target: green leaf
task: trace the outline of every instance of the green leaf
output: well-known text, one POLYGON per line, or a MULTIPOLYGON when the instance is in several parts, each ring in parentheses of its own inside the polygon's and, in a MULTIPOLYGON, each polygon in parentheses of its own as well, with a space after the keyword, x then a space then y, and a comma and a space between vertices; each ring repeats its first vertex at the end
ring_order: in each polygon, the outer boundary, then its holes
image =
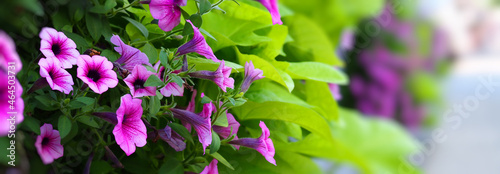
POLYGON ((70 109, 78 109, 83 107, 86 106, 93 104, 95 101, 95 99, 88 97, 80 97, 73 100, 69 103, 70 109))
POLYGON ((59 116, 58 123, 58 130, 62 139, 63 138, 71 131, 72 124, 71 121, 68 117, 64 116, 59 116))
POLYGON ((183 174, 184 172, 184 168, 181 162, 174 158, 170 157, 165 162, 160 168, 158 172, 160 174, 183 174))
POLYGON ((209 2, 211 1, 205 0, 198 0, 199 3, 197 4, 199 4, 200 14, 202 14, 202 15, 209 12, 210 11, 212 7, 211 8, 212 4, 209 2))
POLYGON ((241 52, 246 53, 250 53, 258 56, 264 59, 269 60, 273 60, 279 55, 286 55, 283 51, 283 47, 286 41, 288 34, 288 27, 284 25, 274 25, 269 27, 257 30, 256 33, 261 36, 265 36, 270 38, 271 40, 264 42, 258 44, 254 46, 244 47, 240 47, 241 52))
POLYGON ((309 80, 307 80, 305 84, 305 88, 307 98, 307 102, 312 105, 317 106, 320 111, 324 113, 322 114, 326 119, 331 120, 338 120, 338 116, 339 116, 337 103, 332 95, 332 94, 327 83, 309 80))
POLYGON ((94 98, 86 97, 79 97, 75 99, 75 100, 83 103, 87 105, 93 104, 95 101, 95 99, 94 98))
POLYGON ((234 170, 234 168, 223 156, 216 152, 214 153, 210 153, 210 156, 214 157, 216 159, 224 165, 232 170, 234 170))
POLYGON ((106 57, 109 61, 113 62, 117 60, 120 56, 117 52, 107 49, 105 51, 104 49, 101 53, 101 56, 106 57))
POLYGON ((212 102, 212 99, 207 96, 205 96, 201 99, 201 103, 204 104, 212 102))
POLYGON ((226 113, 228 112, 223 112, 217 119, 214 124, 215 125, 225 127, 229 126, 228 125, 227 115, 226 113))
POLYGON ((192 143, 194 143, 192 137, 192 136, 188 130, 182 125, 175 123, 168 123, 168 126, 172 128, 172 130, 173 130, 183 137, 188 141, 192 143))
POLYGON ((40 122, 39 120, 35 118, 30 116, 26 116, 23 121, 22 124, 22 126, 27 128, 29 130, 34 132, 39 135, 40 135, 40 122))
POLYGON ((347 84, 348 80, 347 76, 339 70, 329 65, 323 63, 315 62, 298 62, 296 63, 290 63, 290 65, 287 69, 288 74, 290 74, 293 79, 312 80, 331 83, 342 84, 347 84))
POLYGON ((169 55, 169 53, 170 51, 165 49, 165 48, 162 47, 159 55, 159 58, 162 66, 166 67, 170 67, 169 63, 168 62, 170 53, 169 55))
POLYGON ((157 118, 156 115, 160 110, 161 105, 160 100, 157 96, 150 96, 149 111, 150 116, 154 118, 157 118))
POLYGON ((86 25, 89 32, 94 41, 98 41, 100 38, 102 34, 103 28, 101 20, 99 15, 92 13, 87 13, 85 17, 86 19, 86 25))
POLYGON ((104 4, 103 5, 99 4, 95 4, 95 6, 89 9, 89 11, 95 13, 104 14, 108 12, 114 7, 117 5, 116 0, 106 0, 104 4))
POLYGON ((193 27, 200 28, 202 24, 202 20, 203 21, 200 15, 196 13, 190 16, 189 19, 193 25, 189 24, 190 23, 185 23, 183 31, 183 35, 186 36, 187 36, 194 33, 193 27))
POLYGON ((128 21, 138 29, 142 32, 141 33, 146 37, 144 38, 148 38, 149 34, 149 32, 145 26, 141 23, 135 20, 125 16, 121 16, 128 21))
POLYGON ((80 52, 82 52, 90 47, 86 39, 81 36, 77 34, 65 31, 63 31, 66 36, 74 41, 77 46, 77 48, 80 50, 84 50, 80 52))
MULTIPOLYGON (((195 69, 198 70, 205 70, 214 71, 219 67, 220 63, 214 61, 206 58, 192 57, 188 56, 188 65, 191 66, 195 66, 195 69)), ((229 61, 225 61, 225 66, 231 67, 232 69, 232 73, 237 72, 244 71, 244 67, 240 65, 229 61)))
POLYGON ((249 91, 246 92, 245 95, 246 98, 251 101, 260 103, 272 101, 294 104, 309 108, 314 108, 312 106, 300 98, 287 91, 285 88, 273 82, 269 81, 255 81, 249 91))
POLYGON ((164 82, 160 80, 161 79, 157 76, 155 75, 157 74, 154 74, 150 75, 144 84, 144 86, 160 86, 164 85, 164 82))
POLYGON ((154 46, 149 43, 146 43, 140 50, 146 54, 149 60, 149 63, 154 64, 157 62, 158 58, 158 51, 154 46))
POLYGON ((93 117, 85 115, 81 116, 79 116, 76 120, 82 123, 95 128, 100 128, 99 124, 93 119, 93 117))
POLYGON ((184 82, 183 79, 176 74, 173 74, 173 73, 169 75, 169 79, 170 77, 178 86, 182 87, 184 82))
POLYGON ((215 153, 220 149, 220 138, 218 134, 214 131, 212 131, 212 143, 210 145, 210 154, 215 153))

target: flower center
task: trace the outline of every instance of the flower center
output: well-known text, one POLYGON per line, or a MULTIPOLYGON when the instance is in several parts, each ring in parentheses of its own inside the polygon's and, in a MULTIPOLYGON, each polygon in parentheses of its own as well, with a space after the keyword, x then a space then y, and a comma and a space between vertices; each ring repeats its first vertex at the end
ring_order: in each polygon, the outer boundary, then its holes
POLYGON ((133 84, 135 89, 138 90, 136 89, 140 89, 144 88, 144 85, 145 81, 141 79, 137 79, 133 84))
POLYGON ((42 144, 41 142, 42 146, 43 146, 47 145, 49 142, 49 138, 48 137, 44 137, 42 140, 42 144))
POLYGON ((96 82, 101 78, 100 73, 96 70, 89 70, 88 75, 87 73, 87 77, 88 77, 95 82, 96 82))
POLYGON ((61 48, 59 44, 53 44, 51 48, 52 52, 53 50, 54 55, 57 55, 61 53, 61 48))

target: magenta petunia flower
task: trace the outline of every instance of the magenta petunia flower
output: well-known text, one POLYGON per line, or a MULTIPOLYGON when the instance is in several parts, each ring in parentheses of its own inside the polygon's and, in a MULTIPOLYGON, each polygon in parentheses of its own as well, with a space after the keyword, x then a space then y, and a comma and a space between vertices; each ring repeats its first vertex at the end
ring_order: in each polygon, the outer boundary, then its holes
POLYGON ((113 64, 104 57, 96 55, 91 57, 87 55, 81 55, 78 60, 77 77, 81 79, 85 83, 96 93, 101 94, 108 90, 108 88, 114 88, 118 83, 117 75, 113 70, 113 64))
POLYGON ((66 94, 69 94, 73 89, 72 85, 74 84, 72 77, 65 69, 61 68, 61 65, 58 59, 54 58, 43 58, 39 60, 40 72, 41 77, 44 77, 49 85, 52 89, 53 90, 57 90, 62 92, 66 94))
POLYGON ((6 71, 11 71, 16 73, 20 71, 22 68, 22 63, 18 54, 16 51, 15 43, 14 42, 4 31, 0 30, 0 68, 6 71), (14 65, 15 68, 9 68, 7 67, 14 65))
POLYGON ((281 16, 279 12, 279 9, 277 4, 277 0, 255 0, 261 3, 270 13, 272 18, 273 25, 279 24, 280 25, 284 23, 281 20, 281 16))
POLYGON ((264 78, 262 70, 254 68, 252 61, 245 63, 245 75, 244 80, 241 86, 241 92, 246 92, 252 83, 257 80, 264 78))
MULTIPOLYGON (((165 96, 168 97, 172 95, 175 96, 183 96, 184 90, 184 86, 179 86, 177 83, 173 82, 169 82, 171 83, 167 83, 166 86, 161 89, 160 88, 160 93, 165 96)), ((163 81, 169 79, 163 79, 164 74, 166 69, 162 66, 159 65, 161 64, 159 61, 158 63, 154 65, 154 69, 159 71, 156 75, 163 81), (158 69, 159 67, 159 70, 158 69)), ((175 71, 172 73, 178 73, 181 71, 175 71)))
POLYGON ((7 73, 3 71, 0 71, 0 79, 6 83, 0 83, 0 100, 5 102, 0 103, 0 111, 3 115, 0 115, 0 137, 8 135, 15 133, 16 127, 14 126, 20 123, 24 120, 23 111, 24 113, 24 102, 22 98, 23 89, 18 80, 16 79, 10 82, 15 82, 12 89, 12 85, 9 85, 9 77, 7 73), (11 107, 10 101, 13 101, 13 107, 11 107))
POLYGON ((213 159, 208 166, 206 166, 202 172, 199 174, 218 174, 218 166, 217 168, 218 161, 217 159, 213 159))
POLYGON ((184 138, 178 134, 178 133, 173 130, 167 125, 164 129, 160 129, 158 132, 159 137, 170 145, 174 150, 179 151, 183 151, 186 147, 186 143, 184 142, 184 138))
POLYGON ((152 66, 149 62, 149 60, 146 54, 142 52, 138 49, 131 46, 127 45, 122 41, 118 35, 113 35, 110 40, 115 46, 116 44, 115 51, 117 51, 121 56, 121 57, 115 61, 119 66, 119 69, 123 68, 129 71, 132 71, 136 65, 145 65, 152 66))
POLYGON ((211 144, 212 140, 211 125, 211 119, 210 117, 212 112, 214 108, 212 103, 208 103, 204 105, 203 110, 200 114, 196 114, 192 112, 185 110, 178 109, 172 108, 170 109, 172 112, 175 118, 179 119, 184 122, 187 123, 191 124, 194 128, 198 135, 199 140, 203 147, 204 153, 207 146, 211 144))
POLYGON ((272 140, 268 137, 270 136, 270 132, 265 123, 261 121, 259 125, 261 127, 262 131, 262 135, 258 138, 257 139, 251 138, 243 138, 235 140, 233 140, 229 142, 230 144, 239 145, 255 149, 259 152, 264 156, 266 160, 272 164, 276 165, 276 162, 274 158, 275 153, 275 149, 272 140))
POLYGON ((187 54, 190 53, 195 52, 203 56, 216 62, 220 62, 220 61, 214 54, 210 46, 207 44, 205 39, 199 30, 199 29, 194 26, 190 20, 185 20, 192 26, 194 33, 193 38, 188 42, 178 48, 176 54, 181 55, 187 54))
POLYGON ((39 136, 37 136, 35 144, 37 151, 41 158, 43 163, 45 164, 49 164, 53 162, 54 160, 59 158, 63 156, 64 150, 63 146, 61 144, 61 138, 58 130, 53 130, 53 126, 50 124, 44 124, 40 129, 41 132, 39 136))
POLYGON ((62 68, 66 69, 70 68, 77 63, 77 59, 80 54, 76 49, 76 45, 74 41, 68 38, 63 32, 59 32, 52 28, 44 27, 41 31, 39 35, 41 39, 40 51, 42 52, 45 57, 56 57, 60 62, 62 68))
POLYGON ((197 78, 205 79, 213 81, 216 85, 220 87, 225 93, 226 91, 226 87, 233 88, 234 88, 234 79, 229 77, 231 73, 232 68, 225 66, 225 62, 223 61, 222 60, 217 70, 213 72, 211 71, 198 71, 190 73, 188 74, 191 76, 197 78))
POLYGON ((149 77, 149 76, 155 74, 152 72, 148 71, 145 67, 141 65, 137 65, 133 70, 131 74, 126 78, 124 80, 127 85, 130 89, 132 95, 137 98, 137 97, 148 96, 155 96, 156 94, 156 87, 154 86, 144 86, 145 83, 149 77))
POLYGON ((184 6, 187 4, 187 0, 151 0, 149 4, 150 11, 154 19, 158 19, 158 26, 163 30, 167 32, 170 31, 180 23, 181 10, 179 6, 184 6))
POLYGON ((113 129, 113 133, 115 137, 116 142, 126 154, 128 156, 135 152, 136 147, 143 147, 146 143, 147 133, 146 127, 144 123, 141 119, 143 111, 141 104, 143 100, 132 98, 131 94, 127 94, 121 97, 121 104, 116 112, 117 116, 117 123, 113 129))
POLYGON ((240 126, 240 123, 236 121, 236 120, 232 114, 228 113, 226 113, 228 122, 228 126, 226 127, 218 126, 214 125, 213 128, 214 131, 218 133, 218 135, 222 137, 224 139, 226 139, 232 136, 233 135, 235 135, 235 139, 238 139, 237 135, 236 135, 240 126))

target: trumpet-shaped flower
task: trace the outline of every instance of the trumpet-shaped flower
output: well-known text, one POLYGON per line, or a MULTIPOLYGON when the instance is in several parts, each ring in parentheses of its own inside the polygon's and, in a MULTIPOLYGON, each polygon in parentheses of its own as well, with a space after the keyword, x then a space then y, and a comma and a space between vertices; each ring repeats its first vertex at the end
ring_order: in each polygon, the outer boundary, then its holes
MULTIPOLYGON (((166 84, 166 86, 161 89, 160 88, 160 93, 165 96, 168 97, 172 95, 175 96, 183 96, 184 90, 184 86, 180 86, 176 83, 174 82, 170 82, 166 84)), ((165 73, 165 67, 159 65, 162 63, 158 62, 158 63, 154 65, 154 69, 159 71, 156 75, 163 81, 166 80, 169 80, 163 78, 165 73), (159 67, 159 70, 158 69, 159 67)), ((180 71, 175 71, 172 73, 177 73, 180 71)))
POLYGON ((228 124, 228 126, 227 127, 219 126, 213 126, 213 130, 218 133, 218 135, 225 139, 230 137, 233 135, 235 135, 235 139, 238 139, 237 135, 236 135, 240 126, 239 122, 237 122, 233 115, 229 113, 226 113, 228 124))
POLYGON ((202 172, 199 174, 218 174, 218 166, 217 168, 218 161, 217 159, 213 159, 208 166, 206 166, 202 172))
POLYGON ((74 84, 72 77, 66 70, 61 68, 61 65, 58 59, 54 58, 43 58, 39 60, 40 72, 41 77, 44 77, 49 85, 52 89, 53 90, 57 90, 62 92, 66 94, 69 94, 73 89, 72 85, 74 84))
POLYGON ((256 69, 253 64, 252 61, 245 63, 245 77, 243 82, 241 86, 241 92, 246 92, 252 83, 257 80, 264 78, 263 73, 263 71, 259 69, 256 69))
POLYGON ((170 31, 180 23, 181 10, 179 6, 185 6, 187 2, 187 0, 151 0, 149 4, 150 11, 154 19, 158 19, 158 26, 163 30, 167 32, 170 31))
POLYGON ((17 52, 16 51, 15 43, 14 42, 5 32, 0 30, 0 69, 2 69, 5 71, 11 71, 16 73, 20 71, 22 67, 22 63, 17 52), (8 67, 14 65, 12 66, 16 68, 8 68, 8 67))
POLYGON ((115 137, 116 142, 126 154, 128 156, 135 152, 136 147, 142 147, 146 144, 147 132, 146 127, 144 123, 141 119, 143 111, 141 104, 143 100, 132 98, 131 94, 127 94, 121 97, 121 104, 116 112, 117 118, 117 123, 113 129, 113 133, 115 137))
POLYGON ((126 78, 124 80, 127 85, 130 89, 131 93, 134 97, 151 96, 155 96, 156 94, 156 87, 152 86, 144 86, 145 83, 149 77, 149 76, 155 74, 152 72, 148 71, 145 67, 141 65, 137 65, 133 70, 131 74, 126 78))
POLYGON ((118 35, 113 35, 110 40, 115 46, 116 44, 115 51, 117 51, 121 56, 121 57, 115 61, 118 65, 120 65, 119 69, 123 68, 129 71, 132 71, 136 65, 145 65, 152 66, 149 62, 149 60, 146 54, 141 52, 140 50, 131 46, 127 45, 122 41, 118 35))
POLYGON ((81 55, 78 60, 77 76, 85 83, 96 93, 101 94, 106 91, 110 88, 114 88, 118 83, 117 75, 113 70, 113 64, 104 57, 100 56, 95 56, 91 57, 87 55, 81 55))
POLYGON ((196 114, 192 112, 185 110, 178 109, 172 108, 171 110, 175 118, 180 119, 180 120, 193 126, 198 135, 199 140, 202 144, 204 152, 205 154, 205 150, 207 146, 211 144, 212 140, 211 123, 211 119, 210 117, 212 112, 214 108, 212 103, 208 103, 204 105, 203 110, 200 114, 196 114))
POLYGON ((179 151, 183 151, 186 147, 186 143, 184 142, 184 138, 181 136, 170 127, 168 125, 163 129, 159 130, 158 133, 159 137, 170 145, 174 150, 179 151))
POLYGON ((37 136, 35 144, 37 151, 41 158, 43 163, 45 164, 49 164, 53 162, 54 160, 59 158, 63 156, 64 150, 63 146, 61 144, 61 138, 58 130, 53 130, 53 128, 51 124, 44 124, 40 129, 41 132, 39 136, 37 136))
POLYGON ((256 0, 259 2, 270 12, 272 19, 273 25, 279 24, 280 25, 284 23, 281 20, 281 15, 280 15, 277 3, 277 0, 256 0))
POLYGON ((179 47, 176 54, 181 55, 187 54, 193 52, 195 52, 203 56, 216 62, 220 62, 220 61, 214 54, 210 46, 207 44, 205 39, 199 30, 199 29, 194 26, 190 20, 187 20, 187 23, 192 26, 194 33, 193 37, 190 41, 179 47))
POLYGON ((275 153, 275 149, 272 140, 268 137, 270 136, 270 132, 265 123, 261 121, 259 125, 261 127, 262 131, 262 135, 258 138, 243 138, 235 140, 230 141, 229 143, 235 145, 239 145, 255 149, 259 152, 264 156, 266 160, 272 164, 276 165, 276 162, 274 158, 275 153))
POLYGON ((52 28, 44 27, 41 31, 39 35, 41 39, 40 51, 42 52, 45 57, 53 57, 57 58, 60 62, 61 67, 65 69, 70 68, 77 63, 77 59, 80 54, 76 49, 76 45, 74 41, 70 39, 63 33, 56 30, 52 28))
POLYGON ((13 80, 15 83, 13 90, 10 85, 6 82, 9 82, 9 77, 7 73, 8 72, 0 71, 0 80, 2 80, 6 83, 0 83, 0 100, 5 102, 0 103, 0 112, 3 113, 0 117, 0 136, 4 136, 10 133, 14 133, 16 127, 12 127, 22 122, 24 118, 23 116, 24 106, 24 102, 22 97, 23 89, 20 84, 18 80, 13 80), (14 101, 13 105, 11 105, 10 101, 14 101))
POLYGON ((188 74, 191 76, 197 78, 205 79, 213 81, 217 86, 219 86, 225 93, 227 87, 232 88, 234 88, 234 79, 229 77, 232 69, 229 67, 225 66, 225 62, 223 61, 222 60, 217 70, 212 72, 213 71, 198 71, 190 73, 188 74))

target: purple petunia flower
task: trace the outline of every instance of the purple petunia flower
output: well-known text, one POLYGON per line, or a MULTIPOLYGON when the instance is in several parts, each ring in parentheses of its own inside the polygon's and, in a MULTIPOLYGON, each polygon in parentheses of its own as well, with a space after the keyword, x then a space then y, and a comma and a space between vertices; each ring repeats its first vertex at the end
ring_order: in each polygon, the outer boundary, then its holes
POLYGON ((9 77, 7 73, 8 72, 0 71, 0 79, 5 83, 0 83, 0 100, 5 102, 0 103, 0 111, 3 115, 0 115, 0 136, 5 136, 9 134, 15 133, 15 125, 21 123, 24 119, 23 113, 24 111, 24 102, 22 98, 23 89, 18 80, 14 79, 13 81, 9 80, 9 77), (9 85, 8 81, 14 82, 14 89, 9 85), (10 101, 13 101, 13 109, 11 106, 10 101), (13 93, 10 92, 13 91, 13 93))
POLYGON ((236 135, 240 126, 240 123, 236 121, 236 120, 232 114, 228 113, 226 113, 227 117, 228 125, 227 127, 219 126, 214 125, 213 128, 214 131, 218 133, 218 135, 222 137, 224 139, 226 139, 232 136, 233 135, 235 135, 235 139, 238 139, 237 135, 236 135))
POLYGON ((158 25, 162 30, 167 32, 170 31, 180 23, 181 10, 179 6, 184 6, 187 4, 187 0, 151 0, 149 4, 150 11, 154 19, 158 19, 158 25))
POLYGON ((211 114, 214 109, 212 104, 211 102, 204 105, 203 110, 200 114, 196 114, 192 112, 185 110, 178 109, 172 108, 170 109, 172 112, 175 118, 179 119, 184 122, 187 123, 191 124, 194 128, 198 135, 199 140, 202 144, 204 153, 207 146, 211 144, 212 140, 211 123, 211 117, 210 119, 211 114))
POLYGON ((127 45, 122 41, 118 35, 113 35, 110 40, 115 46, 116 44, 115 51, 116 51, 122 56, 114 62, 119 65, 119 69, 123 68, 129 71, 132 71, 136 65, 145 65, 152 66, 149 62, 149 60, 146 54, 142 52, 138 49, 131 46, 127 45))
POLYGON ((218 174, 218 166, 217 168, 218 161, 217 159, 213 159, 208 166, 206 166, 202 172, 199 174, 218 174))
POLYGON ((61 65, 58 59, 54 58, 43 58, 39 60, 40 72, 40 76, 46 78, 47 82, 53 90, 57 90, 62 92, 66 94, 69 94, 73 89, 72 85, 74 84, 72 77, 65 69, 61 68, 61 65))
POLYGON ((60 136, 59 131, 55 130, 53 130, 53 126, 50 124, 44 124, 40 129, 41 133, 36 139, 35 146, 37 150, 37 151, 41 158, 43 163, 45 164, 49 164, 53 162, 54 160, 59 158, 63 156, 64 150, 63 146, 61 144, 61 140, 60 136))
POLYGON ((193 52, 195 52, 203 56, 216 62, 220 62, 220 61, 214 54, 210 46, 207 44, 205 39, 199 30, 199 29, 194 26, 190 20, 185 20, 192 26, 194 33, 193 38, 188 42, 178 48, 176 54, 181 55, 187 54, 193 52))
POLYGON ((130 89, 131 93, 135 98, 145 96, 155 96, 156 94, 156 87, 154 86, 144 86, 145 83, 149 77, 149 76, 155 74, 152 72, 148 71, 145 67, 141 65, 137 65, 133 70, 131 74, 126 78, 124 80, 127 85, 130 89))
POLYGON ((268 137, 270 136, 270 132, 265 123, 261 121, 259 125, 261 127, 262 131, 262 135, 258 138, 257 139, 251 138, 242 138, 237 140, 233 140, 229 142, 230 144, 239 145, 255 149, 259 152, 264 156, 266 160, 272 164, 276 165, 276 162, 274 158, 275 153, 275 149, 272 140, 268 137))
POLYGON ((113 70, 113 64, 104 57, 96 55, 92 57, 85 55, 81 55, 78 60, 77 76, 85 83, 96 93, 101 94, 106 91, 110 88, 114 88, 118 83, 117 75, 113 70))
POLYGON ((255 0, 261 3, 270 13, 272 18, 273 25, 279 24, 280 25, 284 23, 281 20, 281 15, 280 15, 277 3, 277 0, 255 0))
POLYGON ((198 71, 190 73, 188 74, 191 76, 197 78, 205 79, 213 81, 216 85, 220 87, 225 93, 226 91, 226 87, 232 88, 233 90, 234 86, 234 79, 229 77, 231 73, 232 68, 225 66, 225 62, 223 61, 222 60, 217 70, 212 72, 213 71, 198 71))
POLYGON ((186 147, 186 143, 184 142, 184 138, 181 136, 170 127, 168 125, 163 129, 159 130, 158 133, 159 137, 170 145, 174 150, 179 151, 183 151, 186 147))
POLYGON ((143 111, 141 104, 143 100, 132 98, 131 94, 127 94, 121 97, 121 104, 116 112, 117 116, 117 125, 114 127, 113 132, 116 142, 126 154, 128 156, 135 152, 136 147, 143 147, 146 143, 147 134, 146 133, 146 127, 144 123, 141 119, 143 111))
POLYGON ((252 83, 257 80, 264 78, 262 70, 254 68, 252 61, 245 63, 245 77, 243 82, 241 86, 241 92, 246 92, 252 83))
POLYGON ((52 28, 44 27, 41 31, 39 35, 41 39, 40 51, 42 52, 45 57, 54 57, 58 59, 61 63, 61 67, 65 69, 70 68, 77 63, 77 59, 80 54, 76 49, 76 45, 74 41, 70 39, 63 33, 56 30, 52 28))
MULTIPOLYGON (((160 88, 160 93, 165 96, 168 97, 172 95, 175 96, 183 96, 184 90, 184 86, 179 86, 177 83, 173 82, 169 82, 171 83, 167 83, 166 86, 161 89, 160 88)), ((154 69, 159 71, 156 75, 163 81, 169 79, 163 79, 164 74, 166 69, 162 66, 160 67, 161 62, 158 62, 158 63, 154 65, 154 69), (159 70, 158 69, 159 67, 159 70)), ((181 71, 175 71, 171 73, 178 73, 181 71)))
POLYGON ((0 68, 6 71, 11 71, 15 73, 19 72, 22 68, 22 63, 17 52, 16 51, 15 43, 13 41, 4 31, 0 30, 0 68), (15 68, 12 68, 8 69, 9 65, 14 65, 15 68))

